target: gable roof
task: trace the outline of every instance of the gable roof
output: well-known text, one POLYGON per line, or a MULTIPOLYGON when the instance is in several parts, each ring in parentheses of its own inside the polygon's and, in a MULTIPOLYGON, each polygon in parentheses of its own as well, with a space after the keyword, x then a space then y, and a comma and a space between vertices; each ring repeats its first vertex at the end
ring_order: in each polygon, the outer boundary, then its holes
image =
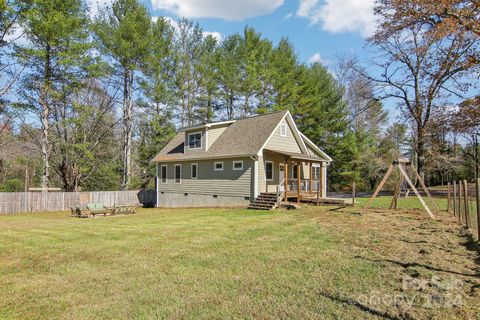
MULTIPOLYGON (((198 128, 199 126, 181 129, 176 135, 157 155, 152 161, 156 162, 182 160, 207 159, 255 156, 263 149, 280 123, 289 112, 287 110, 278 112, 241 119, 233 121, 208 149, 207 151, 199 150, 189 150, 188 153, 184 153, 185 131, 198 128)), ((303 139, 300 138, 300 146, 305 147, 303 139)), ((295 126, 296 133, 301 135, 295 126)), ((286 118, 290 120, 291 116, 286 118)))
POLYGON ((207 151, 196 151, 190 150, 186 155, 184 152, 184 130, 178 132, 174 138, 161 150, 153 160, 156 162, 163 161, 189 159, 210 158, 214 158, 256 155, 270 136, 272 132, 284 117, 288 111, 279 112, 237 120, 229 125, 225 130, 209 148, 207 151))
POLYGON ((330 162, 334 161, 333 160, 333 159, 316 145, 307 137, 302 133, 300 131, 300 134, 302 138, 306 144, 307 145, 315 151, 321 155, 330 162))

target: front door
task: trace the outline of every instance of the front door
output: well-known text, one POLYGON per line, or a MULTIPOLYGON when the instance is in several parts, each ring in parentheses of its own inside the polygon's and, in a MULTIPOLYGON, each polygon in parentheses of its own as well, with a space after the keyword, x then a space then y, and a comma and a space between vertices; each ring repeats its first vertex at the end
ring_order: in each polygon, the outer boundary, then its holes
MULTIPOLYGON (((285 165, 282 163, 280 163, 279 166, 279 185, 285 178, 285 165)), ((280 191, 282 192, 285 191, 285 184, 283 183, 280 187, 280 191)))

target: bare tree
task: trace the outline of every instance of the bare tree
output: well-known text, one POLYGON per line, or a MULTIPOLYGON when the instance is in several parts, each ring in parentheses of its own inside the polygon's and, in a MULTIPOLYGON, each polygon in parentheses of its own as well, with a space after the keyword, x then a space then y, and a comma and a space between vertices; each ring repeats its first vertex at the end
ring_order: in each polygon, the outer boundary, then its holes
MULTIPOLYGON (((381 29, 368 41, 377 51, 376 66, 381 70, 378 77, 367 76, 376 83, 379 96, 383 98, 393 98, 398 102, 397 106, 402 109, 409 118, 413 119, 415 125, 414 132, 415 150, 417 157, 417 166, 420 173, 424 174, 425 167, 426 131, 431 120, 432 113, 437 109, 442 108, 459 100, 463 100, 468 95, 473 84, 472 80, 478 73, 479 69, 478 58, 478 38, 467 31, 454 33, 441 38, 433 37, 429 35, 429 28, 425 27, 424 22, 420 22, 408 28, 386 33, 381 29)), ((377 6, 377 14, 387 16, 380 10, 377 6)), ((384 28, 388 28, 388 24, 383 24, 384 28)))

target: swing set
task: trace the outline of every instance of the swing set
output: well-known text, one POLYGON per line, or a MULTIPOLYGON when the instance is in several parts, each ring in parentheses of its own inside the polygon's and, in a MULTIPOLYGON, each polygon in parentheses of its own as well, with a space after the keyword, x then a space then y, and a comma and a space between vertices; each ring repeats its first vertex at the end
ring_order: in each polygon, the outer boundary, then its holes
POLYGON ((411 170, 425 193, 429 198, 436 212, 438 212, 438 209, 422 178, 420 176, 415 168, 407 158, 398 158, 392 162, 385 175, 367 204, 366 208, 370 208, 372 203, 379 193, 395 169, 398 170, 400 177, 396 185, 390 207, 390 209, 397 209, 397 202, 402 192, 402 189, 406 189, 405 198, 407 197, 411 189, 415 194, 424 208, 432 219, 436 218, 420 194, 407 173, 407 169, 411 170), (405 185, 405 181, 409 188, 408 190, 405 185))

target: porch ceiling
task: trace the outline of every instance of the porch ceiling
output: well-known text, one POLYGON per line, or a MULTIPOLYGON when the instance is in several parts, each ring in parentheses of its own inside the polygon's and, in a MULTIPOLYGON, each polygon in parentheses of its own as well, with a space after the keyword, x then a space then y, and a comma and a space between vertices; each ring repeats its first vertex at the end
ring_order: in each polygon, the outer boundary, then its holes
POLYGON ((296 160, 321 163, 322 162, 328 162, 329 160, 322 158, 305 154, 299 153, 295 153, 277 150, 267 149, 263 149, 268 152, 273 153, 284 155, 290 159, 292 160, 296 160))

